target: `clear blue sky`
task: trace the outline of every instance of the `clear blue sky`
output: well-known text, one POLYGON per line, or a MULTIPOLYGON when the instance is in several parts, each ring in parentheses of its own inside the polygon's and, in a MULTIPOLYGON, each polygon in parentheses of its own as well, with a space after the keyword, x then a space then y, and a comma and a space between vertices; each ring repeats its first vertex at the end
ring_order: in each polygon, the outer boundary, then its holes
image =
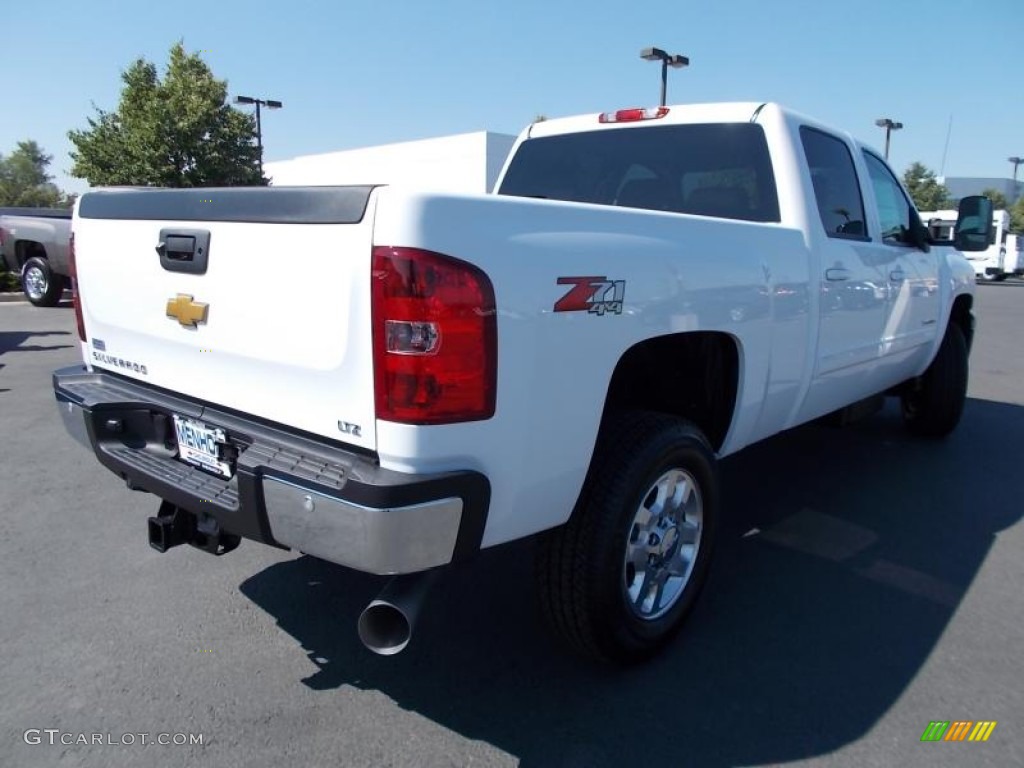
POLYGON ((1020 95, 1024 0, 863 0, 854 4, 817 0, 639 0, 635 2, 528 0, 500 4, 483 0, 386 0, 377 3, 213 0, 158 3, 83 0, 31 3, 8 0, 2 13, 3 51, 0 85, 0 152, 10 153, 19 139, 34 138, 55 158, 51 169, 61 187, 80 192, 86 185, 65 175, 70 167, 68 129, 85 127, 93 104, 112 111, 118 103, 121 71, 140 55, 164 67, 171 44, 182 38, 189 51, 201 51, 217 77, 228 80, 230 92, 282 100, 285 109, 264 115, 265 160, 478 130, 516 133, 538 113, 557 116, 658 103, 659 65, 638 59, 639 49, 652 45, 691 57, 690 68, 670 71, 669 103, 733 100, 779 101, 881 146, 883 134, 873 120, 887 115, 907 126, 893 137, 892 161, 898 172, 917 159, 939 172, 951 113, 954 118, 945 171, 950 176, 1011 176, 1010 155, 1024 155, 1024 102, 1020 95))

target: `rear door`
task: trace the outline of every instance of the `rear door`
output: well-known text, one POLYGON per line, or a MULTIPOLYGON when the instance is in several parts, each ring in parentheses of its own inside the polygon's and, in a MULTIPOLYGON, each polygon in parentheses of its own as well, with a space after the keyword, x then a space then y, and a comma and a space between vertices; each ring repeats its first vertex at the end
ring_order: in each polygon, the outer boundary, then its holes
POLYGON ((854 392, 870 374, 879 354, 879 343, 886 316, 886 285, 892 264, 871 247, 863 194, 849 145, 841 138, 816 128, 802 126, 800 135, 810 172, 822 232, 816 244, 821 256, 820 293, 820 325, 816 377, 839 375, 851 383, 854 392))
POLYGON ((371 187, 317 188, 249 188, 186 190, 106 190, 87 193, 79 204, 74 225, 78 278, 87 335, 87 360, 92 366, 250 415, 370 449, 375 449, 370 293, 372 222, 371 187))

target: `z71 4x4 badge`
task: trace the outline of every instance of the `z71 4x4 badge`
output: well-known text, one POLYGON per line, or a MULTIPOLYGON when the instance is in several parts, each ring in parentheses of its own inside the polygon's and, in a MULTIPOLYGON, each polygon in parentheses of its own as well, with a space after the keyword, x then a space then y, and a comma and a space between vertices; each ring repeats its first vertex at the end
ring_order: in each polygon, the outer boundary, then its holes
POLYGON ((585 277, 559 277, 556 283, 560 285, 574 285, 571 289, 554 304, 553 311, 558 312, 587 311, 601 316, 607 313, 622 314, 625 284, 625 280, 611 281, 603 276, 587 276, 585 277))

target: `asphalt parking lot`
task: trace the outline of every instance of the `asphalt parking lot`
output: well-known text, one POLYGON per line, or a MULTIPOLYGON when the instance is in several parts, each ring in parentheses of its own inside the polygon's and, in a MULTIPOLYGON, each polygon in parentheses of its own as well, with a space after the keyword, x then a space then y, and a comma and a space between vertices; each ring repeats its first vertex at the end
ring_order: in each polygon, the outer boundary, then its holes
POLYGON ((920 442, 904 434, 896 407, 844 430, 812 425, 778 437, 724 461, 727 521, 711 583, 689 626, 664 656, 641 668, 623 671, 594 666, 561 651, 546 635, 532 603, 530 541, 490 551, 473 566, 447 573, 431 595, 409 651, 385 660, 362 649, 355 632, 356 615, 384 583, 320 561, 248 543, 221 559, 184 546, 161 556, 146 544, 145 518, 157 510, 155 497, 131 492, 64 433, 50 390, 50 371, 80 359, 71 309, 0 303, 0 652, 0 766, 627 766, 1024 766, 1024 524, 1024 281, 978 287, 978 323, 968 404, 958 433, 943 443, 920 442), (987 743, 921 743, 922 733, 932 720, 998 721, 987 743), (141 735, 196 738, 203 744, 142 744, 141 735))

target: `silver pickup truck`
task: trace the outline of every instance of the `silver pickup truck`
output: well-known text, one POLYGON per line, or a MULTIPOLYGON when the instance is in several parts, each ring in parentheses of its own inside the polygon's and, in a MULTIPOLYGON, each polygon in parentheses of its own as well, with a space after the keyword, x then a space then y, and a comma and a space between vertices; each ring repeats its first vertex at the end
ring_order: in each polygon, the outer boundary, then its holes
POLYGON ((19 275, 24 293, 35 306, 56 306, 69 279, 69 246, 71 231, 71 211, 66 209, 36 208, 0 208, 0 255, 7 269, 19 275))

